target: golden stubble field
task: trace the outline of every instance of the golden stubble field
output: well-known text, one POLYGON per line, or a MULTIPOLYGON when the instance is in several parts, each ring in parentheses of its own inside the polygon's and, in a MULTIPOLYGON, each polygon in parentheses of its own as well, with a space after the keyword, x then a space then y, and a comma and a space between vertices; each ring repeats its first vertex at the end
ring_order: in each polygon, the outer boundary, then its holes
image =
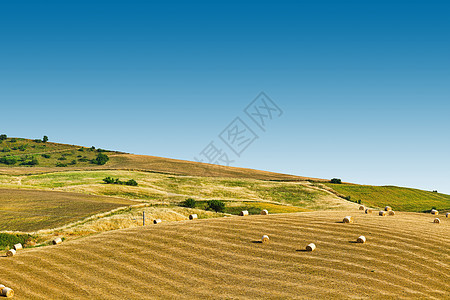
POLYGON ((450 221, 441 215, 441 224, 433 223, 434 216, 428 214, 404 213, 383 217, 374 214, 366 215, 361 211, 311 212, 263 216, 233 217, 190 221, 168 222, 157 225, 108 232, 65 242, 61 245, 21 250, 12 258, 0 257, 0 282, 16 290, 16 299, 93 299, 212 298, 219 299, 242 298, 373 298, 394 299, 405 298, 448 299, 450 291, 450 244, 448 237, 450 221), (340 223, 347 214, 355 217, 355 223, 349 224, 340 223), (311 241, 318 246, 315 252, 302 251, 311 241), (359 235, 367 236, 367 244, 354 243, 359 235), (263 234, 270 236, 270 243, 264 244, 259 242, 263 234))

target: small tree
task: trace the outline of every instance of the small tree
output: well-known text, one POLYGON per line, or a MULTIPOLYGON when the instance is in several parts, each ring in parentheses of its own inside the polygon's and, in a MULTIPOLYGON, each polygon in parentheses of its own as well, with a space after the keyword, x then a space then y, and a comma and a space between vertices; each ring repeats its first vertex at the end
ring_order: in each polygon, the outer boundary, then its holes
POLYGON ((102 165, 106 164, 109 160, 109 158, 106 154, 102 153, 99 153, 96 158, 92 161, 93 163, 98 165, 102 165))
POLYGON ((191 198, 188 198, 182 202, 182 205, 185 207, 191 208, 195 208, 196 206, 196 202, 195 200, 191 198))
POLYGON ((337 178, 334 178, 329 181, 332 183, 337 184, 341 184, 342 183, 341 179, 337 178))
POLYGON ((0 140, 2 140, 2 141, 7 139, 7 135, 5 134, 1 134, 0 136, 0 140))
POLYGON ((223 212, 225 208, 225 203, 223 201, 217 200, 210 200, 206 203, 208 204, 208 208, 214 210, 216 212, 223 212))
POLYGON ((48 140, 48 136, 44 135, 42 140, 45 144, 48 140))

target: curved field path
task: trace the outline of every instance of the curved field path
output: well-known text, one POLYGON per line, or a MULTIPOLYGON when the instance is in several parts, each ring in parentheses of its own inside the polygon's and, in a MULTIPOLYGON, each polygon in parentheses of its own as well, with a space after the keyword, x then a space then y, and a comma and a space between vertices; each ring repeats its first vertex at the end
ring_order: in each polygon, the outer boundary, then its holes
POLYGON ((398 213, 394 216, 367 215, 360 211, 320 212, 241 217, 175 222, 105 233, 66 242, 61 245, 21 250, 13 258, 0 257, 0 283, 15 289, 17 299, 93 299, 212 298, 216 299, 245 298, 319 298, 448 299, 450 294, 450 244, 448 237, 450 230, 450 220, 440 215, 441 224, 432 223, 434 216, 414 213, 398 213), (355 216, 355 224, 344 224, 339 222, 347 215, 355 216), (318 246, 315 252, 302 251, 309 242, 313 242, 318 246), (359 235, 366 235, 367 244, 353 243, 359 235), (262 234, 268 234, 271 241, 267 244, 259 243, 262 234))

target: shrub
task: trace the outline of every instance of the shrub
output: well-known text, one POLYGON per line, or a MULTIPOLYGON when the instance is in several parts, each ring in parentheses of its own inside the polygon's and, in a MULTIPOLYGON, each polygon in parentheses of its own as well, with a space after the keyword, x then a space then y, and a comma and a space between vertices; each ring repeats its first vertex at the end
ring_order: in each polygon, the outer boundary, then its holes
POLYGON ((95 149, 95 147, 93 146, 89 149, 92 151, 96 150, 95 149))
POLYGON ((0 159, 0 163, 2 163, 8 165, 13 165, 17 163, 17 158, 12 156, 8 156, 4 157, 1 157, 0 159))
POLYGON ((76 160, 72 160, 70 163, 72 165, 74 165, 78 162, 76 160))
POLYGON ((28 145, 29 144, 24 144, 22 145, 21 145, 17 148, 21 151, 25 151, 27 149, 28 145))
POLYGON ((17 139, 13 138, 9 141, 12 143, 18 142, 17 141, 17 139))
POLYGON ((98 165, 102 165, 106 164, 109 160, 109 158, 106 154, 102 153, 99 153, 95 159, 91 161, 93 162, 93 163, 98 165))
POLYGON ((81 158, 77 160, 80 162, 86 162, 90 160, 86 158, 85 158, 81 158))
POLYGON ((68 159, 64 156, 62 156, 58 158, 58 160, 63 161, 63 160, 67 160, 68 159))
POLYGON ((107 184, 113 184, 115 182, 114 178, 107 176, 109 177, 104 178, 103 181, 107 184))
POLYGON ((208 208, 215 211, 216 212, 223 212, 225 209, 225 203, 223 201, 217 200, 210 200, 206 203, 208 204, 208 208))
POLYGON ((44 135, 42 140, 45 144, 48 140, 48 136, 44 135))
POLYGON ((0 136, 0 140, 2 140, 2 141, 7 139, 7 135, 5 134, 1 134, 0 136))
POLYGON ((31 157, 33 158, 28 158, 28 159, 23 161, 20 165, 26 165, 31 166, 38 165, 39 163, 36 157, 31 157))
POLYGON ((32 140, 36 143, 40 143, 43 141, 39 139, 37 139, 32 140))
POLYGON ((79 148, 78 151, 83 152, 84 150, 84 148, 79 148))
POLYGON ((196 202, 195 200, 191 198, 188 198, 182 202, 182 206, 190 208, 195 208, 196 206, 196 202))
POLYGON ((11 152, 11 149, 7 147, 5 148, 3 148, 2 151, 3 152, 7 153, 5 152, 11 152))
POLYGON ((103 179, 103 183, 104 182, 107 184, 114 184, 125 185, 134 186, 138 186, 138 183, 133 179, 131 179, 125 182, 126 181, 122 181, 118 179, 120 178, 113 178, 108 176, 103 179))
POLYGON ((125 184, 129 186, 138 186, 138 183, 133 179, 129 179, 131 180, 128 180, 125 184))
POLYGON ((48 154, 42 154, 41 156, 45 158, 49 158, 52 156, 48 154))
POLYGON ((63 163, 59 163, 59 161, 56 165, 56 167, 67 167, 67 164, 63 163))
POLYGON ((334 178, 330 180, 330 183, 339 184, 343 183, 342 182, 341 179, 337 178, 334 178))

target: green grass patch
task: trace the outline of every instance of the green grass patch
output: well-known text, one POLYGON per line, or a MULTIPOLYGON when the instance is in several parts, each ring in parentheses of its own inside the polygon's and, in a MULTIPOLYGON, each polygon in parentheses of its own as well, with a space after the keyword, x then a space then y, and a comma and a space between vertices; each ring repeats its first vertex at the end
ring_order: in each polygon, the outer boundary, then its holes
POLYGON ((0 250, 9 249, 10 249, 16 244, 20 243, 23 245, 34 238, 32 235, 26 234, 18 234, 0 233, 0 250))

